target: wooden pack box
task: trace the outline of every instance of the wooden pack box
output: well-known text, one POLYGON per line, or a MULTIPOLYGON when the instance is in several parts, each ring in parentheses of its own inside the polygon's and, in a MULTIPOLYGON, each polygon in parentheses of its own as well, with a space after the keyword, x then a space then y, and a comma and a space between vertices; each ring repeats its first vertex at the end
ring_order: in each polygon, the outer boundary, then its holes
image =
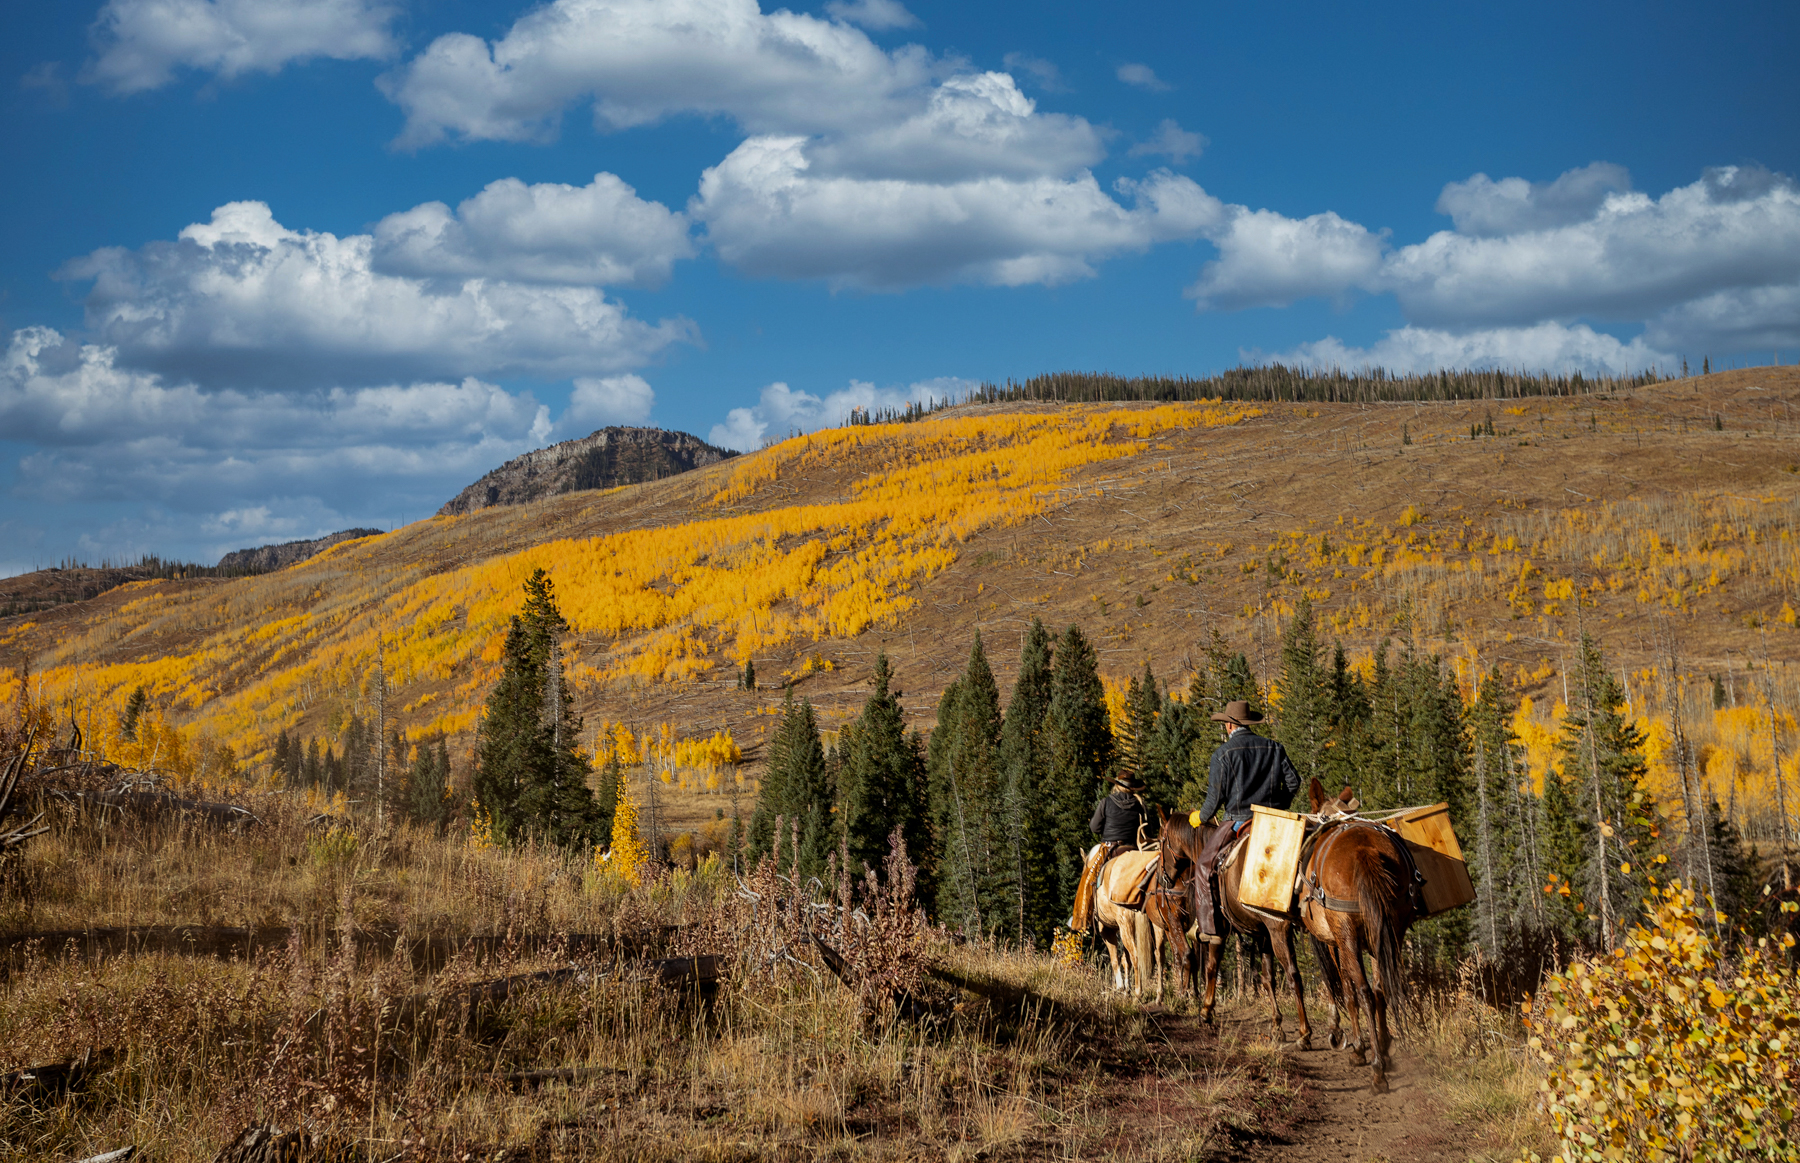
POLYGON ((1450 822, 1447 803, 1441 803, 1410 811, 1388 822, 1405 841, 1423 879, 1423 894, 1427 915, 1435 915, 1472 902, 1475 893, 1460 846, 1450 822))
POLYGON ((1243 869, 1239 887, 1239 900, 1246 905, 1278 913, 1286 913, 1292 904, 1305 825, 1304 818, 1295 813, 1253 805, 1253 817, 1242 859, 1243 869))

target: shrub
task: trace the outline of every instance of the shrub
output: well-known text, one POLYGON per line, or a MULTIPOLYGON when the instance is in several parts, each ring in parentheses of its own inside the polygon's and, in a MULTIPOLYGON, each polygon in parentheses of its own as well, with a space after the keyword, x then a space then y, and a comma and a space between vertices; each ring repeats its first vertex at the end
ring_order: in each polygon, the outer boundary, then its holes
MULTIPOLYGON (((1795 1050, 1800 1028, 1800 984, 1792 964, 1763 938, 1738 953, 1721 947, 1695 910, 1693 893, 1677 883, 1657 890, 1647 902, 1648 922, 1630 932, 1622 947, 1547 978, 1531 1026, 1530 1045, 1550 1068, 1542 1088, 1565 1163, 1607 1160, 1800 1160, 1800 1144, 1792 1124, 1800 1097, 1795 1050)), ((1783 934, 1777 946, 1791 950, 1795 939, 1783 934)))

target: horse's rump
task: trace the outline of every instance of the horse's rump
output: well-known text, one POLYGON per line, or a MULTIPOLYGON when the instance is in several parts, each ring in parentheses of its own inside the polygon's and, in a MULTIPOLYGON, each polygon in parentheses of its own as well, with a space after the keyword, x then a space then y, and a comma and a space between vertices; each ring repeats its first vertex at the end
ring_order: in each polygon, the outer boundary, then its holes
POLYGON ((1132 851, 1123 853, 1106 863, 1100 874, 1100 889, 1111 902, 1129 908, 1141 908, 1147 887, 1154 873, 1159 857, 1158 852, 1132 851))

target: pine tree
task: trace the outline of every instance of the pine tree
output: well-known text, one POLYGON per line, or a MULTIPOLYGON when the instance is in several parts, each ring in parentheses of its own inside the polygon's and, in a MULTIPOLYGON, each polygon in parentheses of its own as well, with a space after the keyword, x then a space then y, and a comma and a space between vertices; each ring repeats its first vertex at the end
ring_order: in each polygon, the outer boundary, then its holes
POLYGON ((1053 651, 1051 638, 1040 620, 1034 619, 1023 641, 1019 674, 1002 723, 1000 751, 1005 782, 1004 798, 1016 901, 1017 932, 1042 947, 1047 945, 1056 922, 1056 862, 1052 814, 1042 799, 1043 775, 1049 763, 1044 727, 1052 696, 1053 651))
POLYGON ((1320 760, 1321 780, 1329 793, 1346 786, 1358 788, 1369 758, 1369 737, 1371 729, 1371 711, 1366 690, 1360 678, 1350 670, 1342 642, 1335 644, 1331 668, 1325 680, 1325 714, 1329 729, 1325 751, 1320 760))
POLYGON ((1648 769, 1643 754, 1644 735, 1624 713, 1625 695, 1617 677, 1608 671, 1596 642, 1586 633, 1581 636, 1569 710, 1558 742, 1568 787, 1589 825, 1577 881, 1590 917, 1599 923, 1599 935, 1608 946, 1633 920, 1642 901, 1648 862, 1652 856, 1648 793, 1644 785, 1648 769))
POLYGON ((1210 720, 1212 714, 1222 712, 1231 701, 1243 701, 1254 707, 1260 702, 1258 681, 1243 652, 1232 652, 1215 627, 1206 651, 1206 659, 1190 681, 1187 704, 1193 713, 1196 736, 1189 748, 1187 780, 1179 787, 1175 800, 1178 804, 1200 806, 1207 796, 1211 756, 1224 740, 1223 726, 1210 720))
POLYGON ((1016 891, 1004 860, 1011 846, 1003 802, 1004 780, 999 752, 1002 727, 998 690, 977 631, 965 672, 947 688, 927 755, 933 846, 939 860, 935 875, 939 916, 971 935, 1012 930, 1016 891))
POLYGON ((272 767, 274 774, 285 778, 289 766, 290 742, 284 727, 279 733, 275 746, 272 767))
POLYGON ((789 768, 786 755, 790 737, 790 725, 795 721, 796 707, 791 687, 784 691, 782 720, 771 739, 754 809, 748 827, 744 845, 744 853, 750 866, 754 867, 774 849, 776 820, 780 816, 785 831, 791 822, 791 798, 787 786, 789 768))
POLYGON ((1519 874, 1526 863, 1517 805, 1520 797, 1512 777, 1512 754, 1517 742, 1510 725, 1516 707, 1496 664, 1483 679, 1468 715, 1474 798, 1474 844, 1465 848, 1470 873, 1476 889, 1474 935, 1491 957, 1497 954, 1506 933, 1532 904, 1532 893, 1537 889, 1519 874))
POLYGON ((877 656, 874 678, 875 688, 856 721, 844 770, 841 797, 844 834, 849 854, 849 872, 858 879, 870 868, 881 874, 888 851, 888 836, 896 827, 901 828, 909 853, 922 853, 930 842, 923 802, 923 760, 917 735, 906 735, 899 693, 891 690, 891 667, 884 651, 877 656))
POLYGON ((325 772, 318 739, 310 736, 306 742, 303 776, 306 786, 316 788, 324 784, 325 772))
POLYGON ((1106 790, 1101 782, 1112 774, 1115 764, 1114 745, 1095 653, 1078 626, 1070 625, 1056 649, 1052 674, 1052 697, 1045 724, 1048 760, 1042 795, 1051 817, 1052 848, 1055 873, 1055 916, 1067 917, 1086 850, 1092 839, 1087 826, 1096 799, 1106 790))
POLYGON ((1302 596, 1283 634, 1281 650, 1280 706, 1277 724, 1271 734, 1280 741, 1301 777, 1302 787, 1297 796, 1305 803, 1309 780, 1324 776, 1328 737, 1331 730, 1325 675, 1319 664, 1320 649, 1315 632, 1310 599, 1302 596))
POLYGON ((568 627, 555 604, 552 580, 540 568, 526 581, 523 611, 512 618, 505 643, 502 674, 488 700, 478 735, 475 786, 476 800, 489 816, 496 840, 514 842, 531 830, 560 845, 592 844, 608 831, 607 814, 587 786, 588 764, 574 749, 582 726, 571 710, 560 655, 560 636, 568 627))
POLYGON ((431 740, 416 746, 408 777, 406 806, 413 819, 426 826, 441 827, 449 815, 448 787, 448 758, 446 746, 440 736, 434 749, 431 740))
POLYGON ((783 718, 772 743, 769 762, 750 826, 750 841, 746 848, 753 862, 774 849, 775 821, 780 817, 784 834, 782 838, 783 873, 796 870, 795 856, 789 842, 795 825, 799 824, 800 836, 797 870, 802 879, 823 874, 832 844, 832 802, 825 755, 810 700, 795 701, 790 688, 785 697, 783 718))
POLYGON ((1171 692, 1163 697, 1146 745, 1142 776, 1148 786, 1145 795, 1148 801, 1171 809, 1185 802, 1181 792, 1195 777, 1194 767, 1197 754, 1202 765, 1211 755, 1204 742, 1210 722, 1191 706, 1173 697, 1171 692))

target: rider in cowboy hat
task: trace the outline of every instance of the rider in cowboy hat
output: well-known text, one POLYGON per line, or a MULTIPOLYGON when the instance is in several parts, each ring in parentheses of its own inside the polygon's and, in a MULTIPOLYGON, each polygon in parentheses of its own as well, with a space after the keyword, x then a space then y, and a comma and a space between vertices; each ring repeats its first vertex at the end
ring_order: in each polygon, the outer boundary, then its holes
POLYGON ((1216 901, 1213 895, 1213 875, 1220 853, 1251 819, 1253 805, 1287 809, 1301 785, 1300 776, 1280 743, 1247 730, 1246 724, 1263 721, 1263 716, 1242 700, 1229 702, 1224 711, 1211 714, 1211 719, 1225 724, 1226 739, 1211 756, 1207 797, 1196 817, 1199 822, 1209 821, 1222 807, 1227 824, 1210 834, 1201 853, 1199 885, 1202 894, 1198 919, 1201 934, 1216 936, 1216 901))
POLYGON ((1114 790, 1098 802, 1090 822, 1090 830, 1105 843, 1121 851, 1137 848, 1140 827, 1155 828, 1155 817, 1147 808, 1140 794, 1148 787, 1135 773, 1125 772, 1113 778, 1114 790))
POLYGON ((1102 840, 1087 856, 1077 890, 1071 925, 1077 932, 1085 929, 1092 914, 1092 904, 1100 870, 1105 863, 1121 853, 1138 849, 1140 831, 1154 831, 1157 820, 1140 795, 1148 786, 1134 773, 1127 771, 1110 778, 1115 790, 1098 801, 1090 822, 1090 830, 1102 840))

